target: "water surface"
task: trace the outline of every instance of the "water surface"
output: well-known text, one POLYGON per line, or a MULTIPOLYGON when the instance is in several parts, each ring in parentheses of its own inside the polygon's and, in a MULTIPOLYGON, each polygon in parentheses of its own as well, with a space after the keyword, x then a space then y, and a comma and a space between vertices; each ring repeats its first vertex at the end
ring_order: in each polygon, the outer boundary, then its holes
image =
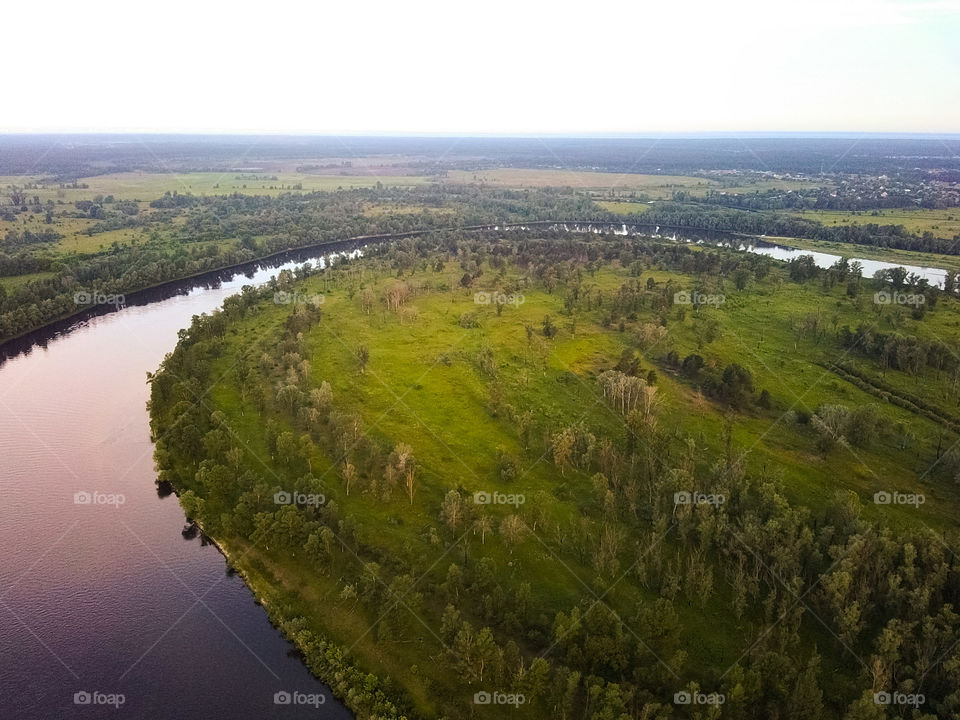
POLYGON ((154 371, 194 315, 214 309, 244 285, 264 282, 278 270, 262 267, 245 276, 226 271, 212 283, 190 289, 187 282, 137 299, 141 304, 81 321, 72 321, 22 342, 0 367, 0 717, 22 719, 126 717, 156 720, 264 718, 347 718, 352 717, 307 670, 238 577, 227 574, 224 558, 214 546, 181 536, 185 518, 174 496, 161 497, 156 486, 147 413, 146 371, 154 371), (124 694, 122 707, 75 705, 74 693, 124 694), (274 694, 282 691, 325 696, 322 706, 274 704, 274 694), (75 504, 76 492, 123 494, 120 506, 75 504))

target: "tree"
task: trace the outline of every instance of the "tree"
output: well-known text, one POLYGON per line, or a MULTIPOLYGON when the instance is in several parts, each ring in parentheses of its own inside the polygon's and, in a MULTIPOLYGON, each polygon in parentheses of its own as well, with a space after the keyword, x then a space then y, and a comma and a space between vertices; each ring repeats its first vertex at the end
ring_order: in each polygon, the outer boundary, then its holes
POLYGON ((554 464, 561 469, 561 476, 565 475, 566 470, 572 463, 572 458, 574 439, 573 433, 566 431, 559 434, 555 437, 552 449, 554 464))
POLYGON ((292 384, 288 384, 280 387, 277 393, 277 403, 289 414, 294 415, 296 407, 299 403, 301 393, 298 387, 292 384))
POLYGON ((283 465, 291 466, 295 464, 296 460, 300 457, 299 452, 299 444, 295 436, 292 432, 283 432, 277 437, 276 444, 276 449, 278 458, 283 465))
POLYGON ((373 310, 376 305, 376 295, 370 288, 364 288, 361 293, 360 300, 361 308, 364 313, 369 315, 373 310))
POLYGON ((492 630, 488 627, 484 627, 476 634, 472 656, 474 659, 474 665, 478 673, 480 682, 482 681, 485 670, 495 665, 499 655, 499 647, 494 638, 492 630))
POLYGON ((464 574, 462 569, 457 565, 453 563, 449 565, 446 578, 441 587, 450 601, 455 601, 459 600, 460 594, 464 588, 464 574))
POLYGON ((411 505, 413 504, 415 488, 415 467, 411 464, 404 472, 404 481, 411 505))
POLYGON ((556 335, 557 331, 556 326, 552 322, 550 315, 546 315, 542 323, 542 333, 545 337, 550 338, 556 335))
POLYGON ((464 513, 464 507, 462 498, 459 492, 455 489, 451 489, 446 494, 442 503, 440 514, 441 519, 450 529, 455 536, 459 526, 463 519, 464 513))
POLYGON ((721 378, 720 396, 730 404, 738 407, 744 404, 748 395, 752 393, 754 388, 752 375, 749 370, 736 363, 732 363, 725 368, 721 378))
POLYGON ((486 533, 491 532, 493 528, 493 522, 490 516, 482 512, 478 514, 474 523, 474 532, 480 531, 481 536, 481 545, 485 544, 485 537, 486 533))
POLYGON ((357 350, 356 356, 360 365, 360 369, 361 373, 365 373, 366 368, 370 358, 370 353, 369 348, 365 345, 360 345, 357 350))
POLYGON ((500 533, 507 545, 511 547, 511 555, 512 553, 512 547, 521 541, 524 537, 528 530, 525 524, 518 514, 510 514, 501 521, 500 528, 500 533))
POLYGON ((815 652, 797 678, 789 705, 790 709, 787 716, 787 720, 817 720, 823 716, 822 694, 818 677, 820 658, 815 652))
POLYGON ((351 487, 357 478, 357 471, 354 465, 349 462, 344 462, 342 466, 341 473, 345 489, 346 495, 349 496, 351 487))
POLYGON ((703 357, 697 354, 692 354, 685 357, 682 362, 681 366, 683 373, 690 377, 696 376, 697 374, 704 365, 704 361, 703 357))
POLYGON ((452 604, 446 606, 441 618, 440 631, 441 636, 446 643, 452 642, 461 623, 461 612, 452 604))

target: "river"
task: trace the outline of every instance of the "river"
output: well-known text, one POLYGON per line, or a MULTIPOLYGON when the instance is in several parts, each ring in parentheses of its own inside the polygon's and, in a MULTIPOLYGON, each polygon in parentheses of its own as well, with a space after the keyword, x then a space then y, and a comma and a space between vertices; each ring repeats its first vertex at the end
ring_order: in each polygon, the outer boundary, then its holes
POLYGON ((80 321, 69 321, 26 340, 0 368, 0 717, 19 719, 128 717, 152 720, 267 718, 348 718, 353 717, 307 669, 269 620, 241 579, 227 573, 225 559, 213 545, 181 536, 185 518, 175 497, 157 490, 147 412, 146 371, 154 371, 194 315, 212 310, 243 286, 267 281, 279 269, 261 267, 248 274, 220 273, 221 280, 188 289, 192 283, 137 297, 140 304, 80 321), (77 492, 116 494, 113 504, 74 504, 77 492), (275 704, 277 692, 298 693, 295 704, 275 704))

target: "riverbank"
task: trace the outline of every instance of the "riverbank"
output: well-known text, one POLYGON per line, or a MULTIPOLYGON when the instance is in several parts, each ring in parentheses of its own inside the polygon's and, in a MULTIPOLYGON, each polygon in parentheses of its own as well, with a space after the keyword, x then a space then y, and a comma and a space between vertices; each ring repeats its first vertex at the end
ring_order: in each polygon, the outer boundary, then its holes
POLYGON ((270 624, 295 648, 300 659, 318 680, 328 686, 334 698, 349 709, 357 720, 411 720, 414 716, 400 708, 410 706, 409 702, 400 697, 392 697, 389 693, 397 692, 389 683, 371 673, 365 671, 349 661, 346 649, 315 629, 305 629, 306 618, 285 614, 282 602, 276 602, 272 596, 282 591, 274 579, 272 584, 261 569, 259 573, 251 563, 243 561, 256 553, 253 544, 245 548, 234 547, 223 535, 215 536, 207 532, 199 518, 186 518, 197 525, 205 541, 215 546, 225 560, 229 572, 235 573, 249 590, 255 603, 264 609, 270 624))
POLYGON ((960 272, 960 256, 887 248, 879 249, 873 246, 849 243, 843 243, 788 237, 765 236, 757 239, 801 249, 832 254, 849 258, 856 256, 866 259, 902 265, 920 265, 933 268, 960 272))

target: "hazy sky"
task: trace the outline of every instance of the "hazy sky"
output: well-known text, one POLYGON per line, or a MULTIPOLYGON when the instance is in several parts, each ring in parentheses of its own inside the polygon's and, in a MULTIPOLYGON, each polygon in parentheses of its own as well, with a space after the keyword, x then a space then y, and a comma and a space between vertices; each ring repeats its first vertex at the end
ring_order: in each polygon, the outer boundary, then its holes
POLYGON ((109 0, 21 3, 4 7, 0 62, 5 74, 0 131, 162 131, 364 133, 374 132, 555 133, 746 131, 882 131, 960 132, 960 0, 739 0, 699 2, 566 2, 419 0, 318 2, 169 0, 161 3, 109 0))

